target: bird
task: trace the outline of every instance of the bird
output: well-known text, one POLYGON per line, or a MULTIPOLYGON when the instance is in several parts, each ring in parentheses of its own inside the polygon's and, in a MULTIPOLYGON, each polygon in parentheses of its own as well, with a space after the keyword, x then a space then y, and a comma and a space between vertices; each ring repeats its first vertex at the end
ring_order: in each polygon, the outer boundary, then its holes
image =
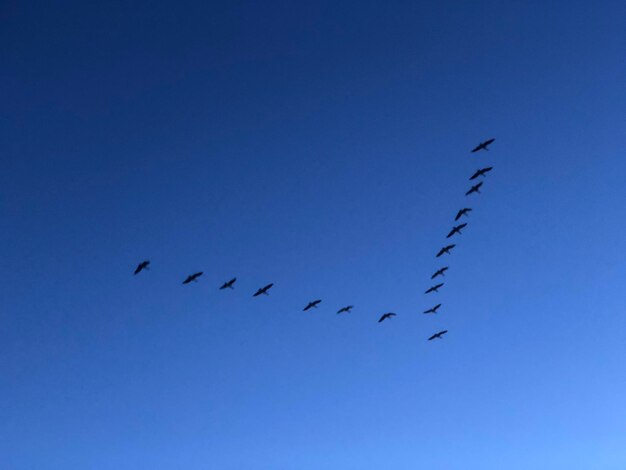
POLYGON ((149 269, 150 260, 146 260, 139 263, 134 272, 134 275, 136 275, 145 269, 149 269))
POLYGON ((390 312, 382 315, 378 321, 379 323, 383 321, 397 315, 394 313, 390 312))
POLYGON ((202 272, 197 272, 193 274, 188 276, 187 277, 183 282, 183 284, 188 284, 193 281, 194 282, 196 282, 199 277, 204 273, 202 272))
POLYGON ((268 292, 271 287, 272 289, 273 283, 271 283, 259 289, 258 289, 254 295, 253 293, 253 298, 262 294, 267 295, 269 295, 268 292))
POLYGON ((495 138, 492 138, 488 140, 483 142, 482 142, 475 147, 475 148, 470 151, 473 153, 474 153, 480 150, 488 150, 488 148, 487 147, 495 141, 495 138))
POLYGON ((345 313, 349 313, 353 307, 354 306, 351 305, 344 307, 337 311, 337 314, 345 313))
POLYGON ((473 175, 468 179, 473 180, 480 176, 482 176, 484 177, 486 173, 490 172, 493 168, 494 167, 484 167, 486 168, 478 169, 477 169, 473 175))
POLYGON ((476 193, 480 193, 480 188, 483 184, 483 182, 481 182, 471 187, 465 194, 466 196, 476 192, 476 193))
POLYGON ((316 300, 309 302, 305 308, 304 307, 303 311, 306 311, 310 309, 311 308, 317 308, 317 305, 322 302, 321 301, 319 298, 318 300, 316 300))
POLYGON ((459 210, 454 220, 457 221, 458 221, 460 217, 465 216, 467 216, 470 211, 472 211, 472 209, 470 208, 464 208, 460 210, 459 210))
POLYGON ((439 332, 434 334, 430 337, 428 339, 429 341, 434 339, 438 339, 443 338, 441 337, 449 331, 447 330, 443 330, 439 332))
POLYGON ((429 314, 431 313, 436 314, 438 309, 440 308, 442 304, 441 303, 423 312, 425 314, 429 314))
POLYGON ((429 288, 425 293, 426 294, 433 292, 438 292, 438 289, 442 287, 444 284, 445 283, 441 283, 439 284, 438 284, 429 288))
POLYGON ((448 245, 440 249, 440 250, 436 256, 437 257, 439 257, 444 254, 444 253, 449 254, 452 249, 457 245, 453 244, 450 244, 452 245, 448 245))
POLYGON ((237 279, 236 277, 235 277, 224 283, 219 289, 222 290, 227 288, 232 289, 234 289, 233 285, 234 285, 237 279))
POLYGON ((457 233, 459 234, 463 233, 460 231, 469 224, 466 223, 464 223, 453 227, 446 237, 446 238, 450 238, 451 237, 457 233))
POLYGON ((431 279, 435 279, 438 276, 445 276, 445 271, 446 271, 450 268, 446 266, 446 267, 441 268, 434 273, 431 277, 431 279))

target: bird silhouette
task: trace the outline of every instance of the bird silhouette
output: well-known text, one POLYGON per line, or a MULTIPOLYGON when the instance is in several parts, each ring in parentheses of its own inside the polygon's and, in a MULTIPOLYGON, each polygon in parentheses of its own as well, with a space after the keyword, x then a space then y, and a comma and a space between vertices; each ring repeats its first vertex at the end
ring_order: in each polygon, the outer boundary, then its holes
POLYGON ((441 268, 434 273, 431 277, 431 279, 435 279, 438 276, 445 276, 445 271, 446 271, 450 268, 446 266, 446 267, 441 268))
POLYGON ((436 314, 438 309, 440 308, 442 304, 441 303, 423 312, 424 314, 428 314, 433 313, 431 314, 436 314))
POLYGON ((480 188, 483 184, 483 182, 481 182, 471 187, 465 194, 467 196, 472 194, 473 193, 480 193, 480 188))
POLYGON ((337 314, 345 313, 349 313, 353 307, 354 306, 351 305, 344 307, 337 311, 337 314))
POLYGON ((432 292, 438 292, 438 289, 442 287, 444 284, 445 283, 441 283, 439 284, 438 284, 429 288, 426 292, 425 290, 425 294, 428 294, 432 292))
POLYGON ((480 150, 488 150, 488 148, 487 147, 495 141, 495 138, 492 138, 488 140, 483 142, 482 142, 475 147, 475 148, 470 151, 473 153, 474 153, 480 150))
POLYGON ((191 282, 197 282, 197 278, 199 278, 202 274, 203 276, 203 272, 198 272, 188 276, 187 277, 183 282, 183 284, 188 284, 191 282))
POLYGON ((447 330, 443 330, 439 332, 434 334, 430 337, 427 339, 430 341, 434 339, 443 338, 441 337, 449 331, 447 330))
POLYGON ((322 302, 321 301, 320 299, 316 300, 315 300, 308 303, 306 307, 304 307, 303 311, 306 311, 312 308, 317 308, 317 305, 322 302))
POLYGON ((134 275, 136 275, 145 269, 149 269, 150 261, 148 260, 146 260, 139 263, 134 272, 134 275))
POLYGON ((470 208, 464 208, 460 210, 459 210, 454 220, 457 221, 463 216, 467 216, 470 211, 472 211, 472 209, 470 208))
POLYGON ((382 315, 378 321, 379 323, 384 321, 385 320, 394 316, 397 314, 390 312, 382 315))
POLYGON ((219 289, 222 290, 227 288, 232 289, 234 289, 234 287, 233 287, 237 279, 236 277, 235 277, 224 283, 219 289))
POLYGON ((455 226, 452 229, 445 238, 449 238, 458 233, 459 234, 463 233, 460 231, 469 224, 466 223, 462 223, 462 224, 455 226))
POLYGON ((485 168, 479 169, 468 179, 473 180, 477 178, 477 177, 482 176, 484 177, 486 173, 490 172, 493 168, 494 167, 487 167, 485 168))
POLYGON ((450 244, 452 245, 448 245, 440 249, 441 250, 437 253, 436 257, 440 257, 441 256, 445 253, 446 254, 450 254, 450 252, 456 245, 454 244, 450 244))
POLYGON ((262 294, 266 295, 270 295, 268 293, 269 289, 271 289, 273 285, 273 283, 271 283, 259 289, 258 289, 254 295, 253 293, 253 298, 262 294))

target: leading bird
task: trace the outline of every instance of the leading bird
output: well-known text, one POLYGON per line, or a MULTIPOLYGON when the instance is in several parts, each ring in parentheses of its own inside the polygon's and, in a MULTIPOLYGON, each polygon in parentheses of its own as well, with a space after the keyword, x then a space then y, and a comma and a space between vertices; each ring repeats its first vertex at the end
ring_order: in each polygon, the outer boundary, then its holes
POLYGON ((145 269, 149 269, 150 260, 146 260, 139 263, 134 272, 134 275, 136 275, 145 269))

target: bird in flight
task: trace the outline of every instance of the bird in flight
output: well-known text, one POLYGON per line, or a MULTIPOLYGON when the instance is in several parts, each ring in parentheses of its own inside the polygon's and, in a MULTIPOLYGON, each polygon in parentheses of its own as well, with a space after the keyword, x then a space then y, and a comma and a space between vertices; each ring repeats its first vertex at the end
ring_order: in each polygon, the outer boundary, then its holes
POLYGON ((477 178, 478 177, 482 176, 484 177, 486 173, 490 172, 493 168, 494 167, 484 167, 486 168, 478 169, 476 170, 474 174, 470 177, 470 180, 473 180, 477 178))
POLYGON ((397 315, 394 313, 390 312, 382 315, 378 321, 379 323, 383 321, 397 315))
POLYGON ((429 288, 426 292, 425 290, 425 294, 428 294, 432 292, 438 292, 438 289, 442 287, 444 284, 445 283, 441 283, 439 284, 438 284, 429 288))
POLYGON ((270 295, 268 293, 269 289, 271 289, 273 285, 273 283, 271 283, 259 289, 258 289, 254 295, 253 293, 253 298, 262 294, 266 295, 270 295))
POLYGON ((134 272, 134 275, 136 275, 145 269, 149 269, 150 260, 146 260, 139 263, 134 272))
POLYGON ((188 276, 187 277, 183 282, 183 284, 188 284, 193 281, 194 282, 196 282, 199 277, 204 273, 202 272, 198 272, 188 276))
POLYGON ((467 216, 470 211, 472 211, 472 209, 470 208, 464 208, 460 210, 459 210, 454 220, 457 221, 463 216, 467 216))
POLYGON ((466 196, 476 192, 476 193, 480 193, 480 188, 483 184, 483 182, 481 182, 471 187, 465 194, 466 196))
POLYGON ((337 311, 337 314, 345 313, 349 313, 353 307, 354 306, 351 305, 344 307, 337 311))
POLYGON ((234 287, 233 286, 238 278, 235 277, 224 283, 220 288, 220 290, 227 289, 225 288, 234 289, 234 287))
POLYGON ((436 314, 438 309, 440 308, 442 304, 441 303, 423 312, 424 314, 428 314, 433 313, 431 314, 436 314))
POLYGON ((446 237, 446 238, 450 238, 451 237, 457 233, 459 234, 463 233, 461 231, 463 228, 467 226, 467 223, 462 223, 462 224, 455 226, 452 229, 448 234, 446 237))
POLYGON ((456 245, 454 244, 450 244, 452 245, 448 245, 440 249, 440 250, 436 256, 437 257, 439 257, 443 255, 444 253, 449 254, 450 254, 450 252, 456 245))
POLYGON ((488 140, 483 142, 482 142, 475 147, 471 152, 474 153, 481 150, 488 150, 488 146, 494 142, 496 138, 492 138, 488 140))
POLYGON ((441 268, 434 273, 431 277, 431 279, 435 279, 438 276, 445 276, 445 271, 446 271, 450 268, 446 266, 446 267, 441 268))
POLYGON ((447 330, 443 330, 439 332, 434 334, 430 337, 428 339, 429 341, 434 339, 438 339, 443 338, 441 337, 449 331, 447 330))
POLYGON ((305 308, 304 307, 303 311, 306 311, 312 308, 317 308, 317 305, 322 302, 321 301, 320 299, 316 300, 309 302, 305 308))

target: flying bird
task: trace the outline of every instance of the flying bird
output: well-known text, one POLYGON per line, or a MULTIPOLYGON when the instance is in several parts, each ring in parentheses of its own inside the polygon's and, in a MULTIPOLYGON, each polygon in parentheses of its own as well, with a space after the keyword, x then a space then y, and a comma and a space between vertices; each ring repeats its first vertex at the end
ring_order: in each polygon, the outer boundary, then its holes
POLYGON ((470 208, 464 208, 460 210, 459 210, 454 220, 457 221, 463 216, 467 216, 470 211, 472 211, 472 209, 470 208))
POLYGON ((492 138, 488 140, 483 142, 482 142, 475 147, 475 148, 470 151, 473 153, 474 153, 480 150, 488 150, 488 148, 487 147, 495 141, 495 138, 492 138))
POLYGON ((429 288, 426 292, 425 290, 425 294, 428 294, 432 292, 438 292, 438 289, 442 287, 444 284, 445 283, 441 283, 439 284, 438 284, 429 288))
POLYGON ((224 283, 220 288, 220 290, 227 289, 225 288, 234 289, 234 287, 233 286, 238 278, 235 277, 224 283))
POLYGON ((271 287, 272 289, 273 283, 271 283, 259 289, 258 289, 254 295, 253 293, 253 298, 262 294, 267 295, 269 295, 268 292, 271 287))
POLYGON ((436 256, 437 257, 439 257, 443 255, 444 253, 449 254, 450 254, 450 252, 456 245, 454 244, 450 244, 452 245, 448 245, 440 249, 440 250, 436 256))
POLYGON ((493 168, 494 167, 485 167, 487 168, 477 169, 475 172, 470 178, 470 180, 473 180, 477 178, 478 177, 482 176, 484 177, 486 173, 490 172, 493 168))
POLYGON ((446 266, 446 267, 441 268, 434 273, 431 277, 431 279, 435 279, 438 276, 445 276, 445 271, 446 271, 450 268, 446 266))
POLYGON ((345 313, 349 313, 353 307, 354 306, 351 305, 344 307, 337 311, 337 314, 345 313))
POLYGON ((136 275, 145 269, 149 269, 150 260, 146 260, 139 263, 134 272, 134 275, 136 275))
POLYGON ((194 282, 196 282, 199 277, 204 273, 202 272, 198 272, 188 276, 187 277, 183 282, 183 284, 188 284, 193 281, 194 282))
POLYGON ((434 334, 430 337, 428 339, 429 341, 434 339, 438 339, 443 338, 441 337, 449 331, 447 330, 443 330, 439 332, 434 334))
POLYGON ((322 302, 321 301, 319 298, 318 300, 316 300, 309 302, 305 308, 304 307, 303 311, 306 311, 310 309, 311 308, 317 308, 317 305, 322 302))
POLYGON ((390 312, 382 315, 378 321, 379 323, 383 321, 397 315, 394 313, 390 312))
POLYGON ((476 193, 480 193, 480 188, 483 184, 483 182, 481 182, 471 187, 465 194, 466 196, 476 192, 476 193))
POLYGON ((436 314, 438 309, 440 308, 442 304, 441 303, 423 312, 424 314, 428 314, 433 313, 431 314, 436 314))
POLYGON ((451 237, 457 233, 459 234, 463 233, 460 231, 465 227, 467 226, 467 223, 464 223, 453 227, 446 237, 446 238, 450 238, 451 237))

